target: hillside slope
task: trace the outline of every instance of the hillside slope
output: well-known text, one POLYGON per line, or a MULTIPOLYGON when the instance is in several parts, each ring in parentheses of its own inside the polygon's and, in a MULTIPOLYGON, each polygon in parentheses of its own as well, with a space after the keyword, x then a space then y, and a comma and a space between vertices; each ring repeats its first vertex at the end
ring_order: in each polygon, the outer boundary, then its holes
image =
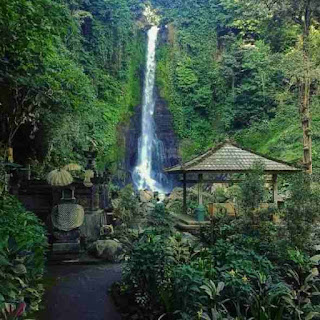
MULTIPOLYGON (((187 159, 201 152, 227 136, 234 139, 244 146, 295 163, 301 163, 303 154, 301 122, 299 112, 299 83, 303 80, 304 68, 301 38, 301 27, 291 16, 291 6, 281 10, 267 8, 261 0, 253 6, 250 1, 222 0, 207 1, 203 0, 191 1, 178 1, 154 0, 154 4, 162 14, 164 27, 162 31, 167 34, 167 41, 161 44, 158 53, 158 84, 161 94, 168 102, 174 117, 175 129, 179 136, 182 159, 187 159)), ((311 99, 313 154, 314 168, 319 170, 320 135, 320 104, 318 82, 320 78, 320 49, 319 12, 315 10, 309 37, 311 76, 311 99)))

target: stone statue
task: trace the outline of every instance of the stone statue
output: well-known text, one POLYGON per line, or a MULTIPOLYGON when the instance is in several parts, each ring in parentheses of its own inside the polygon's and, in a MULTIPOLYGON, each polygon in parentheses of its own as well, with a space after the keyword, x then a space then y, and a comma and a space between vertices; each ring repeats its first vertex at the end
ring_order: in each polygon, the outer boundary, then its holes
POLYGON ((60 201, 62 202, 52 208, 51 216, 52 234, 54 238, 53 251, 69 252, 67 251, 75 252, 79 252, 80 248, 80 227, 84 221, 84 208, 80 205, 76 203, 76 199, 74 197, 74 190, 69 194, 69 190, 63 190, 63 196, 60 201))

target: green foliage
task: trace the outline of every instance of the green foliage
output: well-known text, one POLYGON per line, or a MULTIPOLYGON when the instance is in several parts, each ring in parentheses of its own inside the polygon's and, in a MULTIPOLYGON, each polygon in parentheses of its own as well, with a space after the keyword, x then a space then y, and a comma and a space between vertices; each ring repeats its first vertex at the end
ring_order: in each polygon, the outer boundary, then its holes
POLYGON ((3 164, 4 160, 1 156, 0 159, 0 197, 5 193, 7 186, 6 172, 4 162, 3 164))
POLYGON ((172 231, 174 224, 174 222, 172 218, 167 211, 164 204, 162 203, 156 203, 154 208, 150 213, 148 216, 148 224, 151 228, 155 228, 157 231, 157 233, 170 234, 172 231))
MULTIPOLYGON (((314 1, 290 1, 286 2, 218 0, 210 1, 177 1, 153 0, 154 5, 158 7, 167 26, 168 41, 159 45, 158 56, 157 81, 162 96, 167 100, 174 119, 175 129, 180 139, 181 156, 186 159, 198 154, 226 136, 234 136, 242 145, 295 162, 301 159, 302 153, 301 132, 299 114, 299 84, 306 72, 301 43, 304 21, 310 23, 308 46, 308 62, 312 84, 311 106, 313 121, 318 122, 318 111, 317 85, 319 77, 319 45, 319 15, 314 1), (311 7, 310 13, 313 18, 309 20, 302 17, 308 3, 311 7)), ((315 131, 313 143, 315 164, 319 168, 317 156, 319 142, 316 126, 312 126, 315 131)))
POLYGON ((127 224, 138 214, 138 210, 139 202, 137 196, 133 187, 131 184, 129 184, 119 191, 119 198, 115 201, 113 201, 113 205, 115 210, 115 215, 123 222, 127 224))
POLYGON ((309 175, 301 173, 291 178, 291 183, 290 192, 291 196, 290 200, 286 202, 285 219, 286 223, 293 246, 295 246, 301 249, 307 247, 311 239, 312 226, 315 220, 319 215, 320 196, 317 191, 311 189, 311 178, 309 175))
POLYGON ((240 184, 240 188, 241 192, 240 197, 240 201, 242 209, 245 214, 253 219, 254 210, 259 208, 259 206, 263 201, 265 193, 263 167, 261 164, 257 163, 253 165, 252 171, 246 175, 244 180, 240 184))
POLYGON ((167 265, 170 264, 170 257, 167 253, 164 239, 157 235, 150 233, 146 233, 136 244, 132 251, 129 259, 124 268, 124 281, 129 287, 134 294, 134 298, 137 303, 147 308, 154 307, 158 309, 162 288, 166 285, 164 282, 167 271, 167 265))
POLYGON ((17 308, 20 303, 26 303, 28 312, 37 311, 44 291, 41 282, 44 269, 44 255, 46 248, 47 241, 44 228, 34 214, 25 210, 17 199, 12 196, 6 194, 0 197, 0 232, 1 236, 0 243, 0 310, 6 319, 5 306, 12 305, 13 309, 17 308))
POLYGON ((264 224, 270 219, 268 211, 258 220, 259 226, 253 227, 248 219, 241 217, 234 219, 224 216, 219 216, 212 225, 214 237, 209 236, 210 240, 196 247, 187 241, 182 234, 176 233, 169 236, 154 228, 152 233, 146 232, 135 246, 126 266, 124 286, 128 296, 140 297, 144 291, 143 305, 138 298, 140 308, 139 315, 148 313, 149 318, 154 319, 230 319, 260 319, 264 320, 285 319, 299 319, 304 320, 317 318, 319 308, 318 291, 318 270, 319 256, 310 257, 307 252, 294 249, 282 226, 264 224), (131 284, 132 278, 134 282, 137 286, 131 284))
POLYGON ((191 257, 192 250, 191 249, 190 242, 185 238, 183 238, 182 234, 177 232, 173 235, 169 237, 168 250, 176 265, 177 264, 187 263, 190 261, 191 257))
POLYGON ((263 274, 259 273, 257 280, 257 284, 258 290, 256 291, 253 290, 251 297, 251 312, 255 320, 256 319, 283 319, 284 310, 287 303, 292 301, 292 298, 290 294, 290 290, 288 286, 281 282, 277 284, 273 283, 263 274))
POLYGON ((223 303, 224 302, 219 301, 221 296, 221 294, 225 286, 224 282, 220 282, 216 285, 212 280, 207 280, 204 286, 203 284, 200 288, 205 291, 210 300, 210 304, 207 309, 208 309, 208 313, 202 314, 201 312, 201 318, 206 319, 210 319, 209 315, 210 313, 213 319, 217 319, 222 318, 222 314, 224 314, 228 313, 223 303))
POLYGON ((178 319, 194 318, 201 305, 206 303, 205 297, 200 294, 204 279, 202 272, 195 269, 189 265, 182 264, 176 267, 173 273, 172 277, 173 293, 172 298, 174 302, 173 305, 178 314, 178 319))
POLYGON ((25 161, 30 157, 57 166, 65 162, 83 160, 83 153, 93 141, 97 148, 99 164, 104 166, 106 162, 113 162, 124 151, 117 146, 118 140, 116 126, 130 115, 133 109, 140 102, 140 68, 144 60, 144 34, 137 29, 130 11, 130 5, 127 1, 99 0, 70 2, 66 1, 37 0, 32 2, 28 1, 2 1, 0 6, 0 32, 2 40, 0 46, 0 71, 1 79, 0 86, 2 111, 0 120, 2 124, 1 142, 19 147, 18 136, 22 135, 25 143, 31 144, 33 150, 29 150, 18 160, 25 161))

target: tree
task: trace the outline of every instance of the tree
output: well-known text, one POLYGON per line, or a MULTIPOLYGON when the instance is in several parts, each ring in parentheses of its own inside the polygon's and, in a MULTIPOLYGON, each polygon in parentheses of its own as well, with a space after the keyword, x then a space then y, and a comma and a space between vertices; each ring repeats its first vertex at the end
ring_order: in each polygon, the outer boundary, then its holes
POLYGON ((1 1, 0 6, 0 81, 1 133, 2 141, 11 148, 14 137, 21 126, 26 123, 35 124, 38 115, 37 111, 49 89, 47 88, 37 88, 34 78, 38 74, 43 72, 44 68, 43 59, 52 52, 52 44, 54 44, 56 36, 65 34, 66 16, 61 4, 55 3, 50 0, 22 1, 13 0, 11 1, 1 1))
POLYGON ((310 243, 313 223, 319 216, 319 209, 320 199, 319 192, 314 188, 312 188, 312 178, 307 173, 300 173, 291 177, 290 192, 290 198, 285 207, 285 220, 292 245, 300 249, 306 248, 310 243))
POLYGON ((311 127, 310 104, 310 99, 312 94, 311 89, 311 84, 312 80, 311 73, 310 39, 310 31, 312 23, 312 20, 319 8, 319 4, 317 0, 287 0, 287 13, 292 16, 292 19, 301 26, 302 36, 302 51, 304 71, 299 80, 300 94, 300 110, 303 135, 303 161, 307 172, 311 174, 312 172, 312 150, 311 127))
POLYGON ((262 2, 272 14, 280 16, 280 18, 285 19, 289 18, 300 27, 301 33, 301 49, 303 68, 301 68, 302 72, 298 77, 299 97, 300 97, 299 108, 301 120, 303 136, 303 161, 306 171, 311 174, 312 172, 312 148, 311 127, 310 102, 313 90, 312 89, 312 81, 311 70, 312 60, 310 52, 310 31, 314 19, 319 19, 320 15, 320 9, 318 0, 275 0, 262 0, 262 2))
POLYGON ((0 143, 5 147, 15 147, 16 161, 22 163, 31 159, 37 163, 57 166, 66 161, 83 159, 83 151, 87 149, 89 141, 94 140, 98 150, 98 162, 113 160, 122 151, 117 145, 118 134, 116 127, 132 110, 140 101, 140 77, 139 70, 144 58, 143 34, 134 23, 129 5, 137 5, 137 0, 128 1, 124 0, 3 0, 0 5, 0 143))

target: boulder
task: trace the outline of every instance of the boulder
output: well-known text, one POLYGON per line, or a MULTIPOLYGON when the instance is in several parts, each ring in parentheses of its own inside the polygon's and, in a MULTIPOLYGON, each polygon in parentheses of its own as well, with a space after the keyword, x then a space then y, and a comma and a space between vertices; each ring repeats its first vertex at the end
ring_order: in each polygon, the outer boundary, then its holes
POLYGON ((91 250, 94 255, 98 258, 104 259, 104 260, 112 262, 116 262, 120 260, 120 257, 123 252, 123 248, 122 244, 118 241, 109 239, 110 240, 97 240, 93 245, 91 250))
POLYGON ((154 197, 154 195, 152 191, 145 190, 141 190, 140 193, 140 200, 142 203, 146 203, 152 201, 153 197, 154 197))
POLYGON ((183 189, 181 188, 174 188, 174 189, 169 196, 168 200, 170 201, 181 200, 183 197, 183 189))

